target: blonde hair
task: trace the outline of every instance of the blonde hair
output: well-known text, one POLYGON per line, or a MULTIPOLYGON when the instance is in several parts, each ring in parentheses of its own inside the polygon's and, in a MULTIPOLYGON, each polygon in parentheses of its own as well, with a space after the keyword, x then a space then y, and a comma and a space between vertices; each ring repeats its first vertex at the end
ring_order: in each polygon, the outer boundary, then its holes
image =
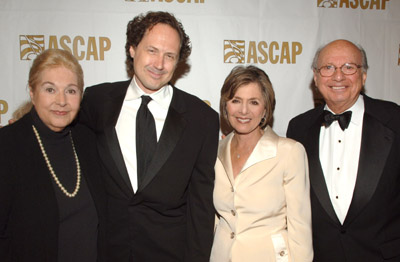
POLYGON ((12 114, 13 121, 14 120, 18 120, 23 117, 26 113, 30 112, 31 109, 33 105, 31 101, 26 101, 20 105, 12 114))
POLYGON ((58 49, 47 49, 38 56, 34 60, 31 68, 29 74, 29 78, 28 82, 30 87, 35 90, 36 86, 40 80, 40 76, 42 72, 46 69, 51 68, 62 66, 72 71, 77 77, 79 90, 83 93, 84 80, 83 71, 78 61, 69 51, 58 49))

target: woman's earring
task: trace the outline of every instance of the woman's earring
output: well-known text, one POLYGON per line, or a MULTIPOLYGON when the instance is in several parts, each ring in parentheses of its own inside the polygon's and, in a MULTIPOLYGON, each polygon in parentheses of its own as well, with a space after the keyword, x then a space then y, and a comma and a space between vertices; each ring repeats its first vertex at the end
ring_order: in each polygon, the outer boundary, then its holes
POLYGON ((264 115, 261 120, 259 125, 261 125, 259 126, 263 125, 266 120, 266 116, 264 115))

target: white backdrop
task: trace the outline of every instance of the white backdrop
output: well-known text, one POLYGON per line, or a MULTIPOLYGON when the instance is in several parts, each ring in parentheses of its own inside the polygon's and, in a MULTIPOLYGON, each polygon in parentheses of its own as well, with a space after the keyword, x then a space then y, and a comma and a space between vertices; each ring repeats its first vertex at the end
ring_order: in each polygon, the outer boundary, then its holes
POLYGON ((212 107, 218 112, 220 89, 226 76, 235 65, 242 64, 254 64, 265 70, 270 77, 276 93, 277 106, 274 115, 274 130, 281 135, 285 134, 288 122, 292 117, 313 107, 312 78, 311 63, 315 50, 321 45, 338 38, 343 38, 361 44, 366 50, 370 67, 366 85, 366 93, 371 96, 400 103, 400 0, 209 0, 32 0, 0 0, 0 59, 1 63, 0 78, 0 125, 5 125, 13 112, 22 102, 28 99, 27 82, 29 70, 32 60, 40 50, 50 48, 61 48, 70 50, 79 59, 85 74, 85 86, 127 79, 124 53, 126 26, 129 20, 140 13, 159 10, 171 12, 182 22, 194 48, 185 72, 175 83, 177 87, 210 102, 212 107))

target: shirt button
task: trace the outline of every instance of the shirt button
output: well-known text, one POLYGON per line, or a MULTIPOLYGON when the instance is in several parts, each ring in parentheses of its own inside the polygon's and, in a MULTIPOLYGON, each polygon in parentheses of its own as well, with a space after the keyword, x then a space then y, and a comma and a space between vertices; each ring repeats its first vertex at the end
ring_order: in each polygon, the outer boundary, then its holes
POLYGON ((236 214, 234 210, 231 210, 231 213, 234 217, 236 214))
POLYGON ((281 257, 285 255, 285 251, 281 251, 279 254, 281 257))
POLYGON ((231 238, 232 240, 235 236, 235 233, 233 232, 231 232, 231 238))

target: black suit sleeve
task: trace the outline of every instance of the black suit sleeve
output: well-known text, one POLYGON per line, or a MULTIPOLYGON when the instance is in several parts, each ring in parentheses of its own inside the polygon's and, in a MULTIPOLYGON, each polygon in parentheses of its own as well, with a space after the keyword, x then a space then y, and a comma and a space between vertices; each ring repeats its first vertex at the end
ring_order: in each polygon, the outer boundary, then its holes
POLYGON ((0 166, 1 170, 0 175, 0 261, 8 261, 8 257, 10 250, 10 238, 8 226, 9 218, 11 210, 12 198, 13 194, 12 185, 12 175, 10 161, 8 154, 10 153, 9 150, 10 138, 4 135, 5 130, 1 130, 4 132, 0 132, 0 166))
POLYGON ((297 141, 299 140, 296 138, 293 126, 293 121, 292 119, 289 123, 288 128, 286 133, 286 137, 291 138, 297 141))
POLYGON ((86 88, 85 90, 81 104, 78 118, 80 123, 85 125, 93 130, 94 128, 94 126, 92 118, 92 114, 90 111, 92 107, 90 105, 91 101, 91 93, 90 91, 94 88, 86 88))
POLYGON ((213 232, 215 213, 213 203, 213 192, 215 176, 214 167, 216 159, 218 146, 219 122, 218 115, 213 113, 213 117, 207 118, 207 127, 202 131, 206 134, 202 145, 202 149, 197 158, 194 168, 189 186, 189 190, 187 216, 187 243, 185 255, 185 261, 196 262, 204 262, 209 261, 213 237, 213 232))

